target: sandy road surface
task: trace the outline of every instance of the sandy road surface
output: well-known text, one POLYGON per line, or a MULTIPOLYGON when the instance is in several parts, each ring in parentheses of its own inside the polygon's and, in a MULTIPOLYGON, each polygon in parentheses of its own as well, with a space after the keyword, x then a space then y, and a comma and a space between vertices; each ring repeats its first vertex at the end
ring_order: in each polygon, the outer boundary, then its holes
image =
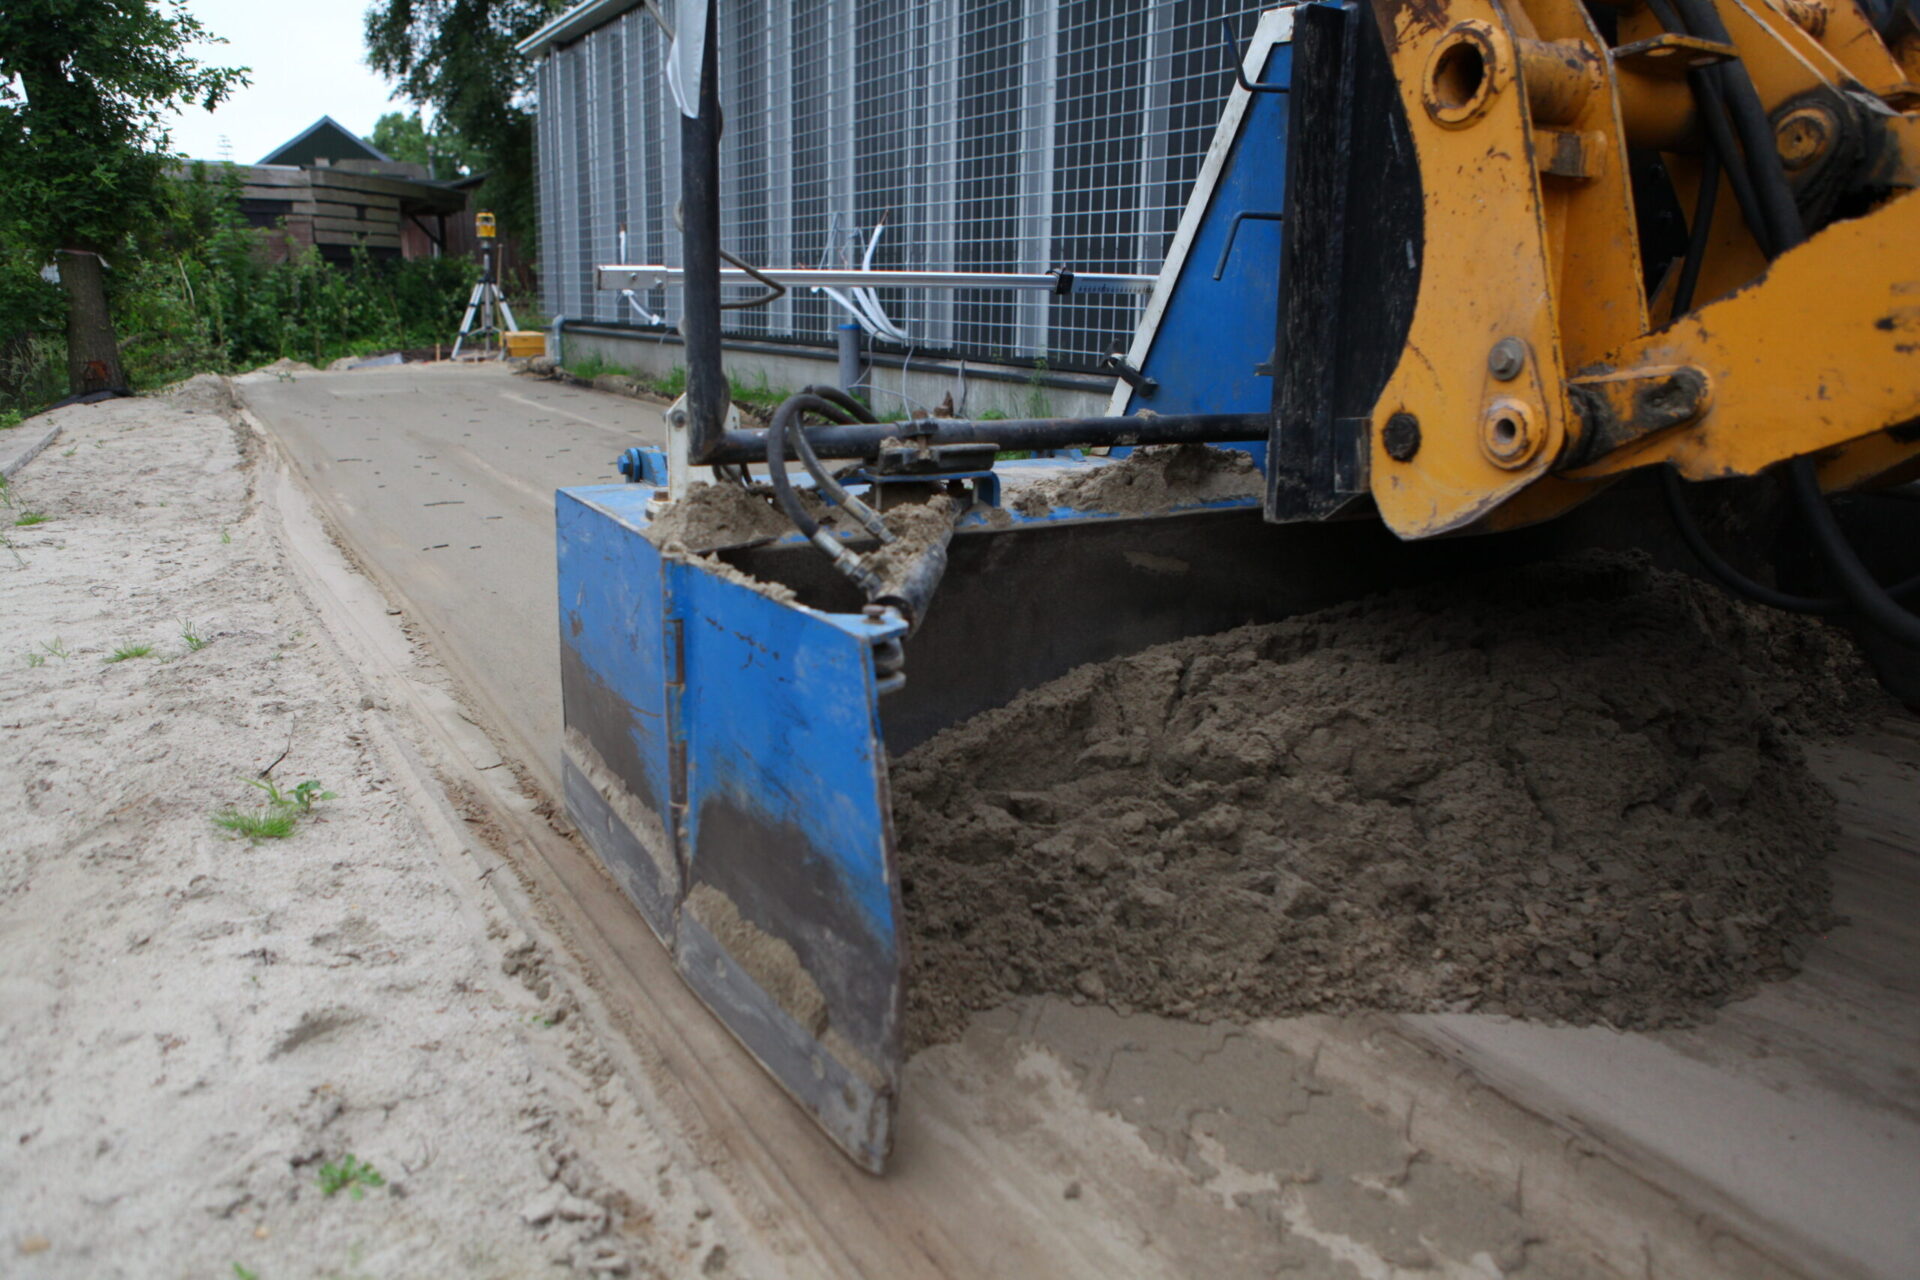
MULTIPOLYGON (((895 1169, 879 1182, 853 1172, 797 1115, 675 982, 665 958, 572 841, 537 819, 541 798, 498 786, 503 769, 475 775, 473 795, 493 805, 496 834, 535 902, 539 937, 580 961, 589 991, 581 1013, 668 1148, 695 1151, 718 1188, 716 1219, 747 1224, 760 1255, 788 1274, 972 1274, 1641 1275, 1899 1275, 1917 1246, 1902 1200, 1916 1170, 1914 939, 1912 916, 1889 905, 1912 890, 1916 750, 1909 726, 1832 747, 1826 770, 1848 813, 1838 906, 1856 922, 1815 948, 1808 973, 1698 1031, 1635 1037, 1528 1027, 1493 1018, 1293 1020, 1243 1028, 1198 1028, 1057 1002, 1029 1002, 981 1020, 963 1042, 926 1051, 912 1062, 895 1169)), ((532 495, 554 485, 605 479, 612 452, 645 428, 645 407, 470 369, 385 371, 248 382, 243 394, 308 477, 340 536, 459 678, 461 697, 538 784, 551 765, 551 509, 532 495)))
POLYGON ((403 580, 417 620, 457 663, 469 663, 472 674, 512 672, 528 683, 523 696, 496 710, 515 717, 511 728, 524 742, 550 744, 529 757, 543 781, 555 776, 560 725, 552 528, 553 490, 567 484, 616 482, 616 454, 632 443, 657 442, 663 427, 660 410, 647 403, 463 365, 406 365, 340 374, 248 375, 244 395, 310 478, 331 519, 376 572, 403 580))

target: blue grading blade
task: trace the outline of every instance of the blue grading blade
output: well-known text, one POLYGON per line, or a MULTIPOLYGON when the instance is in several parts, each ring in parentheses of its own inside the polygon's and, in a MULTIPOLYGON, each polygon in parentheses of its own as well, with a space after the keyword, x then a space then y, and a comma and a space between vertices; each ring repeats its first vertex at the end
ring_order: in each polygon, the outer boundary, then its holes
POLYGON ((856 1161, 877 1173, 889 1151, 900 1069, 903 957, 885 750, 881 736, 872 647, 901 633, 899 626, 782 602, 702 562, 664 557, 642 536, 649 486, 605 486, 561 491, 557 504, 565 788, 569 814, 665 945, 690 986, 767 1069, 856 1161))
MULTIPOLYGON (((877 1173, 888 1155, 902 1070, 904 941, 886 756, 1076 668, 1181 638, 1284 617, 1361 594, 1529 560, 1563 545, 1569 521, 1488 539, 1441 539, 1403 545, 1375 521, 1268 525, 1254 496, 1201 503, 1145 517, 1060 508, 969 513, 956 530, 942 587, 918 631, 903 643, 906 684, 881 702, 874 647, 901 638, 899 625, 867 620, 860 595, 798 535, 697 560, 663 556, 643 535, 651 485, 563 489, 557 499, 565 796, 570 817, 666 947, 691 988, 854 1161, 877 1173), (780 583, 778 598, 748 584, 780 583)), ((1103 463, 1039 459, 996 467, 1010 486, 1103 463)))

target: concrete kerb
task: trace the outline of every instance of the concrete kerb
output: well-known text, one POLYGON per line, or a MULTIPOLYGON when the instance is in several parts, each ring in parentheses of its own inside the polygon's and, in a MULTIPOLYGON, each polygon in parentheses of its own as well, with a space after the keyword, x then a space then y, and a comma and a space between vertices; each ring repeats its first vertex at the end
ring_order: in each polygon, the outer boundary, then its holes
POLYGON ((60 410, 55 410, 27 419, 17 426, 0 433, 0 477, 11 478, 59 436, 63 423, 60 410))

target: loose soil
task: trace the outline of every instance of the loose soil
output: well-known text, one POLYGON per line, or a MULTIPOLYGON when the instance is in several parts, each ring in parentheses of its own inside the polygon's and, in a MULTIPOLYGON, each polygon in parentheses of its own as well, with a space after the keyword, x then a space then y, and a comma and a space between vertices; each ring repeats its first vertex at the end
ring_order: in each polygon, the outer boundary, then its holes
POLYGON ((1196 444, 1143 447, 1108 465, 1090 468, 1023 488, 1013 500, 1014 508, 1025 516, 1042 516, 1054 507, 1138 515, 1237 498, 1258 496, 1264 491, 1264 480, 1248 453, 1196 444))
POLYGON ((65 1280, 168 1276, 622 1276, 730 1274, 743 1246, 695 1187, 693 1172, 652 1126, 572 992, 563 958, 522 929, 496 896, 502 864, 477 865, 480 809, 425 799, 416 774, 393 764, 408 725, 361 682, 294 581, 275 512, 260 494, 261 446, 235 422, 228 383, 200 377, 165 395, 64 410, 62 439, 13 479, 11 501, 52 518, 9 533, 0 555, 0 721, 9 750, 0 771, 0 1220, 0 1275, 65 1280), (263 808, 262 773, 285 789, 312 778, 331 791, 285 838, 249 843, 215 827, 216 812, 263 808), (328 1195, 323 1173, 353 1158, 376 1169, 381 1182, 328 1195))
POLYGON ((1836 833, 1833 800, 1808 773, 1793 731, 1837 723, 1869 692, 1849 644, 1821 623, 1753 610, 1700 583, 1623 558, 1591 558, 1378 597, 1282 622, 1174 643, 1077 671, 943 733, 895 763, 893 785, 913 960, 907 988, 912 1043, 954 1038, 970 1014, 1020 994, 1048 992, 1202 1020, 1361 1010, 1502 1012, 1525 1018, 1643 1028, 1686 1024, 1798 967, 1799 940, 1832 924, 1823 858, 1836 833))
POLYGON ((663 550, 672 548, 694 553, 744 546, 767 541, 793 531, 793 525, 774 504, 772 486, 758 484, 750 489, 733 483, 697 484, 682 499, 667 504, 661 514, 648 525, 643 535, 663 550))

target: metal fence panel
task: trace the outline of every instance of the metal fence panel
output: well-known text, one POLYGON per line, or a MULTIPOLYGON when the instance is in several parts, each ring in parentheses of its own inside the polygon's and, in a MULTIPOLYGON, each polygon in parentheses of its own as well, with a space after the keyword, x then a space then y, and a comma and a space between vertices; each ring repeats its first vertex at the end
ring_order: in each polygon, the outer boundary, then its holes
MULTIPOLYGON (((722 245, 745 261, 774 266, 858 265, 925 270, 1157 272, 1232 80, 1222 20, 1244 35, 1263 4, 1246 0, 719 0, 723 86, 722 245)), ((639 323, 627 299, 594 292, 592 269, 617 260, 678 263, 679 121, 663 75, 666 41, 645 9, 634 9, 548 57, 536 76, 545 303, 552 314, 639 323)), ((1133 332, 1142 297, 1056 298, 981 290, 886 289, 875 298, 912 353, 1088 370, 1133 332)), ((828 297, 809 293, 723 316, 728 334, 827 345, 851 315, 828 297)), ((655 288, 634 300, 669 325, 678 319, 675 291, 655 288)), ((729 300, 751 297, 757 289, 728 287, 729 300)))

